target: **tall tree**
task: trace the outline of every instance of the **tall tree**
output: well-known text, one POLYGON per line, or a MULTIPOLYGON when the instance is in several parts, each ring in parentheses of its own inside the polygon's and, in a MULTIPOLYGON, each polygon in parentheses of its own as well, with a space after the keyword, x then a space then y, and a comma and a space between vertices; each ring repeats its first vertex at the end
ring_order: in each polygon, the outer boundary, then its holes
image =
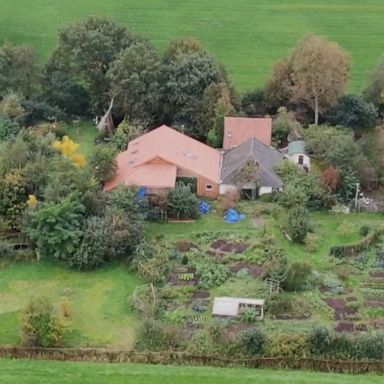
POLYGON ((36 53, 33 48, 27 45, 22 45, 18 46, 7 43, 0 47, 0 98, 11 90, 20 93, 27 98, 31 97, 38 84, 39 74, 36 53))
POLYGON ((368 85, 363 93, 365 98, 372 103, 378 108, 380 115, 383 115, 384 111, 384 56, 379 62, 370 75, 370 80, 368 85))
POLYGON ((375 127, 377 116, 377 111, 374 104, 365 100, 362 95, 344 95, 335 106, 327 113, 326 119, 333 125, 338 125, 352 128, 355 132, 360 133, 363 131, 375 127))
POLYGON ((350 69, 349 62, 349 56, 337 43, 329 41, 323 38, 310 34, 304 38, 294 50, 291 58, 292 76, 293 83, 292 92, 293 98, 303 100, 314 110, 314 121, 316 126, 318 124, 319 114, 324 112, 328 109, 336 104, 338 99, 344 93, 349 76, 350 69))
POLYGON ((133 42, 137 41, 138 37, 128 31, 125 27, 107 19, 99 17, 89 17, 88 19, 69 25, 60 32, 59 39, 59 43, 51 58, 52 62, 58 69, 68 73, 80 84, 84 85, 91 97, 91 105, 94 113, 99 113, 105 106, 109 97, 109 82, 106 76, 110 66, 122 50, 130 46, 133 42))
POLYGON ((216 147, 220 147, 223 142, 224 120, 225 116, 236 114, 234 95, 233 93, 226 83, 211 83, 205 90, 201 99, 196 106, 195 119, 195 125, 196 132, 201 138, 208 139, 210 144, 216 147))
POLYGON ((82 84, 78 83, 64 70, 60 70, 56 64, 51 61, 49 61, 44 70, 42 85, 42 95, 44 100, 51 105, 57 107, 66 114, 70 116, 87 116, 89 112, 90 101, 88 92, 82 84))
POLYGON ((25 110, 22 105, 22 97, 18 94, 12 91, 6 94, 5 94, 3 98, 0 102, 0 116, 10 119, 20 124, 22 122, 25 115, 25 110))
POLYGON ((222 68, 213 56, 202 47, 197 41, 189 39, 173 41, 169 48, 165 53, 162 67, 161 82, 161 88, 164 119, 172 121, 177 124, 185 124, 185 128, 193 134, 198 135, 192 128, 194 120, 194 116, 196 108, 202 97, 206 88, 213 83, 218 83, 226 79, 222 68))
POLYGON ((156 108, 158 108, 159 96, 159 85, 160 59, 155 48, 149 42, 143 41, 132 45, 121 52, 112 64, 107 76, 111 84, 111 96, 115 99, 115 104, 128 119, 132 121, 138 121, 146 123, 154 123, 156 108))
POLYGON ((265 100, 269 108, 273 111, 277 111, 279 107, 286 105, 290 99, 292 95, 292 86, 293 84, 291 76, 292 76, 292 72, 291 63, 289 59, 284 59, 277 62, 274 67, 271 77, 268 81, 265 88, 265 100))

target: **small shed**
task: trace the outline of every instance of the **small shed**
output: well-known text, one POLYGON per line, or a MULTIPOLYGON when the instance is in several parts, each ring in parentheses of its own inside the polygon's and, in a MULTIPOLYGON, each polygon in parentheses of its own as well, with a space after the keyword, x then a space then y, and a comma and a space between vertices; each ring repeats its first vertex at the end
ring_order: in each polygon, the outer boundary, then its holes
POLYGON ((251 299, 243 298, 221 297, 216 297, 214 301, 213 309, 212 313, 214 316, 229 317, 237 317, 241 316, 242 312, 248 309, 256 310, 257 314, 257 319, 262 320, 264 316, 264 299, 251 299))
POLYGON ((301 140, 297 140, 297 141, 290 142, 288 146, 288 155, 289 159, 302 168, 308 170, 309 172, 310 168, 310 158, 307 154, 305 148, 305 142, 301 140))

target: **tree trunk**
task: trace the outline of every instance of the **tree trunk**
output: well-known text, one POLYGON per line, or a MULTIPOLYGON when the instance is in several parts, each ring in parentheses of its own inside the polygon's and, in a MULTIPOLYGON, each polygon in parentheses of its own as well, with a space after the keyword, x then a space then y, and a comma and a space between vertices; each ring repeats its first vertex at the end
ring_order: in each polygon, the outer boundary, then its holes
POLYGON ((314 111, 315 115, 314 117, 315 119, 314 124, 317 125, 318 125, 319 115, 319 108, 318 99, 319 98, 315 97, 315 106, 314 111))

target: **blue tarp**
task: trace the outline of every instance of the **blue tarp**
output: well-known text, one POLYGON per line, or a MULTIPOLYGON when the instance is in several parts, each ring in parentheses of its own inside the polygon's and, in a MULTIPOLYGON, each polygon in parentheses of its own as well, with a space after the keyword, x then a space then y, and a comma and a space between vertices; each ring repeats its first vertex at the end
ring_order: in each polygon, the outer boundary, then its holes
POLYGON ((143 199, 146 195, 146 189, 144 187, 140 187, 142 188, 139 188, 137 195, 140 199, 143 199))
POLYGON ((229 223, 236 223, 240 221, 245 219, 245 214, 240 214, 237 210, 233 209, 228 209, 225 216, 225 220, 229 223))
POLYGON ((205 201, 200 201, 199 204, 199 212, 204 215, 209 213, 211 209, 211 205, 205 201))

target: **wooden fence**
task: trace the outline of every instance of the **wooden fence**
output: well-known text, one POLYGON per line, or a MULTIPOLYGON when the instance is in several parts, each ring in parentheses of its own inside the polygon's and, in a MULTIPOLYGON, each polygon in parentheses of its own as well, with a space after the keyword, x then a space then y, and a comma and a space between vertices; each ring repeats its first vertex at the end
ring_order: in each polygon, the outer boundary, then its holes
POLYGON ((170 352, 152 353, 140 353, 133 351, 127 351, 103 349, 36 348, 22 347, 0 347, 0 358, 54 360, 103 362, 112 363, 135 363, 189 365, 204 366, 233 367, 263 368, 282 369, 311 370, 315 371, 360 374, 369 373, 384 374, 384 361, 363 361, 341 360, 314 359, 308 358, 304 359, 284 358, 268 358, 264 357, 247 359, 226 358, 213 355, 195 355, 183 353, 170 352))

